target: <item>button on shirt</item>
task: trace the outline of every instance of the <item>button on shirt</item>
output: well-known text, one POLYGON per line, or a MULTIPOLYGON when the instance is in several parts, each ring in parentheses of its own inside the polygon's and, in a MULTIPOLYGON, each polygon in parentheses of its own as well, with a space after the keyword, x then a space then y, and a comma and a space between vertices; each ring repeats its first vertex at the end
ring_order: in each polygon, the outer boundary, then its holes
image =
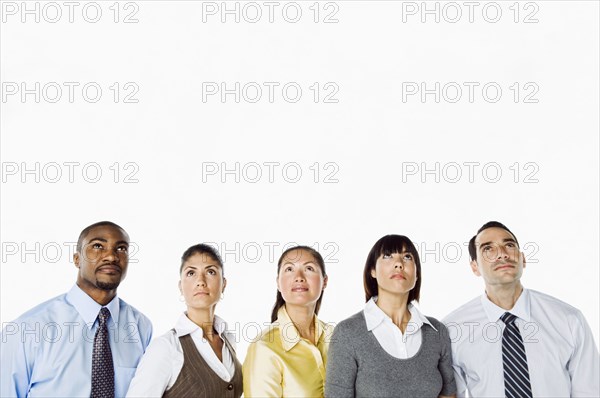
MULTIPOLYGON (((76 285, 69 292, 45 302, 30 310, 12 322, 5 323, 1 337, 0 364, 2 369, 0 383, 0 397, 6 397, 59 397, 89 397, 91 392, 91 370, 94 337, 99 323, 97 319, 101 306, 76 285)), ((106 305, 111 315, 107 324, 115 374, 115 396, 124 396, 140 359, 151 339, 152 327, 148 318, 116 296, 110 303, 106 305)))
POLYGON ((411 319, 407 325, 404 335, 399 327, 395 325, 390 317, 376 304, 377 300, 377 296, 375 296, 366 303, 364 310, 364 314, 368 330, 371 331, 379 343, 386 352, 395 357, 401 359, 406 359, 415 355, 420 349, 422 338, 420 330, 424 323, 429 324, 437 333, 437 330, 419 310, 415 305, 409 303, 408 308, 411 315, 411 319))
MULTIPOLYGON (((155 397, 162 396, 164 392, 172 387, 180 374, 184 361, 184 356, 179 337, 190 334, 196 348, 211 369, 223 380, 227 382, 231 381, 235 371, 235 366, 233 357, 225 343, 223 343, 222 352, 223 363, 221 362, 213 350, 209 342, 204 338, 202 329, 188 318, 186 314, 182 314, 177 321, 174 333, 170 331, 152 341, 147 351, 141 360, 127 395, 129 397, 155 397)), ((214 316, 214 328, 220 336, 227 338, 230 344, 234 347, 234 335, 227 331, 227 324, 220 317, 214 316)), ((230 389, 234 389, 232 384, 230 389)))
POLYGON ((243 367, 244 379, 244 394, 245 398, 260 397, 322 397, 324 393, 325 371, 327 359, 327 352, 333 328, 321 321, 315 316, 314 320, 317 345, 303 339, 289 317, 284 307, 279 309, 277 321, 262 333, 257 340, 250 345, 243 367))
MULTIPOLYGON (((600 360, 590 327, 579 310, 555 298, 533 290, 524 289, 514 306, 509 312, 518 318, 515 322, 522 336, 526 352, 533 397, 600 397, 600 360)), ((470 396, 479 397, 503 397, 505 393, 502 351, 502 336, 505 326, 500 317, 507 311, 494 304, 484 294, 459 308, 444 319, 452 344, 453 364, 459 397, 465 397, 468 390, 470 396)))

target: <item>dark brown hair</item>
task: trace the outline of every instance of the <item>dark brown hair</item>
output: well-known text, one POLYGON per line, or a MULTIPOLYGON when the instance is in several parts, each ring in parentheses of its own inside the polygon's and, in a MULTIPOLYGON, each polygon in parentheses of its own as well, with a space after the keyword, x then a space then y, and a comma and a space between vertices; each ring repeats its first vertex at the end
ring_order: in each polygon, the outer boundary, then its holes
POLYGON ((377 260, 382 254, 389 255, 395 253, 407 252, 413 255, 415 262, 417 279, 414 288, 409 292, 408 303, 414 300, 418 301, 420 297, 420 290, 422 278, 421 273, 421 265, 418 253, 415 246, 408 237, 400 235, 386 235, 377 241, 369 252, 365 265, 363 275, 363 279, 366 301, 368 301, 374 296, 378 295, 378 286, 376 278, 371 276, 371 270, 375 269, 377 260))
MULTIPOLYGON (((325 264, 323 259, 319 252, 312 248, 307 246, 296 246, 289 248, 282 253, 278 261, 278 265, 277 274, 279 276, 281 266, 284 259, 289 252, 296 250, 300 250, 305 251, 312 255, 316 261, 321 270, 323 277, 325 277, 326 273, 325 264)), ((277 314, 280 308, 285 305, 285 301, 280 291, 277 291, 276 300, 275 304, 272 311, 271 318, 271 322, 275 322, 277 319, 277 314)), ((316 303, 315 314, 318 314, 323 296, 323 291, 320 296, 316 303)))
POLYGON ((216 249, 208 245, 204 244, 198 244, 188 248, 183 254, 181 259, 181 263, 179 273, 183 270, 184 265, 187 260, 194 255, 198 254, 207 256, 214 261, 216 261, 219 265, 221 267, 222 275, 224 275, 224 266, 221 257, 216 249))

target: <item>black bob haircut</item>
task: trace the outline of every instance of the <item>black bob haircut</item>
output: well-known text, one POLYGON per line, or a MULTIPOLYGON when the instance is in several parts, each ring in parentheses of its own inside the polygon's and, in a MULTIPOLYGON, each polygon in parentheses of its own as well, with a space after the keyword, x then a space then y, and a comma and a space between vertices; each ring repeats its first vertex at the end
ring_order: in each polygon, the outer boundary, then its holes
POLYGON ((378 287, 377 280, 371 276, 371 270, 375 269, 377 259, 383 254, 388 255, 395 253, 407 252, 413 255, 415 260, 417 280, 413 289, 409 292, 408 303, 414 300, 419 301, 420 297, 420 290, 422 278, 421 271, 421 265, 419 256, 415 246, 408 237, 401 235, 386 235, 377 241, 369 252, 365 265, 363 273, 363 279, 365 294, 365 301, 369 301, 373 296, 378 295, 378 287))

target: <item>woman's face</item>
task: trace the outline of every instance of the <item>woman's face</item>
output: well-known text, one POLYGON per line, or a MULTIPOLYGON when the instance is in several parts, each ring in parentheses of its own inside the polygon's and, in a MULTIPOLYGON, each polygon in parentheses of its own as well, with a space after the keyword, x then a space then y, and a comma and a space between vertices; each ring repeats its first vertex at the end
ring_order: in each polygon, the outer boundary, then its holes
POLYGON ((377 280, 378 287, 380 294, 382 291, 393 294, 408 294, 415 286, 417 278, 417 270, 414 256, 410 253, 403 250, 403 253, 381 254, 376 261, 375 269, 371 269, 371 276, 377 280))
POLYGON ((181 274, 181 279, 179 283, 180 290, 184 297, 187 307, 195 309, 207 309, 214 306, 220 299, 226 285, 226 280, 222 274, 222 269, 219 263, 206 254, 202 254, 198 253, 191 256, 184 264, 181 274))
POLYGON ((327 283, 327 276, 324 277, 322 271, 313 255, 306 251, 301 250, 293 250, 286 254, 281 263, 277 280, 278 289, 286 303, 292 305, 304 306, 315 305, 327 283))

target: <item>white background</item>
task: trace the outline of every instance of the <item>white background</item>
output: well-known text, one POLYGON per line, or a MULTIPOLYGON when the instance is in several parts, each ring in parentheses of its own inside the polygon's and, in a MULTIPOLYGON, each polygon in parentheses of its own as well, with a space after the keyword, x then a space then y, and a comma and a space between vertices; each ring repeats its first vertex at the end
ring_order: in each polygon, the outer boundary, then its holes
POLYGON ((516 234, 528 260, 522 284, 557 297, 582 310, 599 341, 598 197, 599 5, 594 1, 478 2, 469 22, 469 8, 463 3, 428 2, 426 7, 441 14, 422 14, 423 2, 343 1, 316 4, 320 12, 316 23, 313 2, 297 2, 303 14, 295 24, 295 6, 279 1, 270 23, 267 5, 239 3, 240 21, 231 13, 221 22, 222 3, 176 1, 96 2, 79 2, 69 23, 69 8, 62 3, 26 2, 39 16, 24 13, 21 1, 2 3, 1 49, 2 111, 1 132, 2 183, 1 202, 1 322, 9 322, 34 305, 67 291, 77 278, 70 251, 82 228, 101 220, 112 220, 125 228, 135 244, 127 277, 118 294, 151 318, 157 336, 171 328, 183 308, 177 287, 180 256, 189 245, 215 241, 222 249, 228 286, 216 312, 238 330, 238 356, 243 360, 249 339, 268 321, 275 296, 276 261, 284 245, 293 242, 317 246, 327 261, 329 280, 319 317, 334 323, 360 310, 363 306, 362 269, 369 249, 383 234, 407 234, 420 249, 423 268, 422 311, 439 319, 483 291, 483 281, 471 274, 465 243, 486 220, 501 220, 516 234), (206 82, 232 89, 240 82, 240 98, 206 94, 206 82), (292 81, 302 88, 302 96, 294 103, 283 97, 281 88, 292 81), (423 82, 430 91, 440 82, 439 103, 433 93, 408 95, 423 82), (84 98, 81 88, 92 81, 103 91, 97 102, 92 88, 84 98), (256 94, 249 81, 263 87, 261 100, 251 103, 256 94), (265 82, 278 83, 271 103, 265 82), (33 93, 21 96, 23 87, 34 91, 39 81, 39 103, 33 93), (265 162, 277 162, 271 183, 265 162), (310 87, 317 81, 321 91, 317 103, 310 87), (253 24, 255 5, 260 7, 263 17, 253 24), (237 162, 239 174, 222 174, 223 168, 234 169, 237 162), (70 179, 67 162, 78 162, 70 179), (295 166, 303 170, 299 181, 294 183, 295 166), (261 179, 257 180, 255 164, 263 165, 261 179), (213 175, 202 172, 216 165, 220 171, 213 175), (115 104, 115 82, 119 83, 120 96, 115 104), (103 12, 97 23, 93 21, 97 7, 103 12), (462 97, 455 102, 457 86, 462 88, 462 97), (471 101, 466 81, 475 88, 471 101), (337 87, 331 102, 323 99, 337 87), (66 82, 75 88, 71 100, 66 82), (493 86, 502 88, 498 101, 493 86), (123 23, 126 15, 138 23, 123 23), (323 23, 326 15, 338 23, 323 23), (94 184, 97 167, 103 173, 94 184), (485 95, 481 87, 493 82, 485 95), (139 89, 128 101, 124 96, 139 89), (58 100, 56 85, 63 88, 58 100))

